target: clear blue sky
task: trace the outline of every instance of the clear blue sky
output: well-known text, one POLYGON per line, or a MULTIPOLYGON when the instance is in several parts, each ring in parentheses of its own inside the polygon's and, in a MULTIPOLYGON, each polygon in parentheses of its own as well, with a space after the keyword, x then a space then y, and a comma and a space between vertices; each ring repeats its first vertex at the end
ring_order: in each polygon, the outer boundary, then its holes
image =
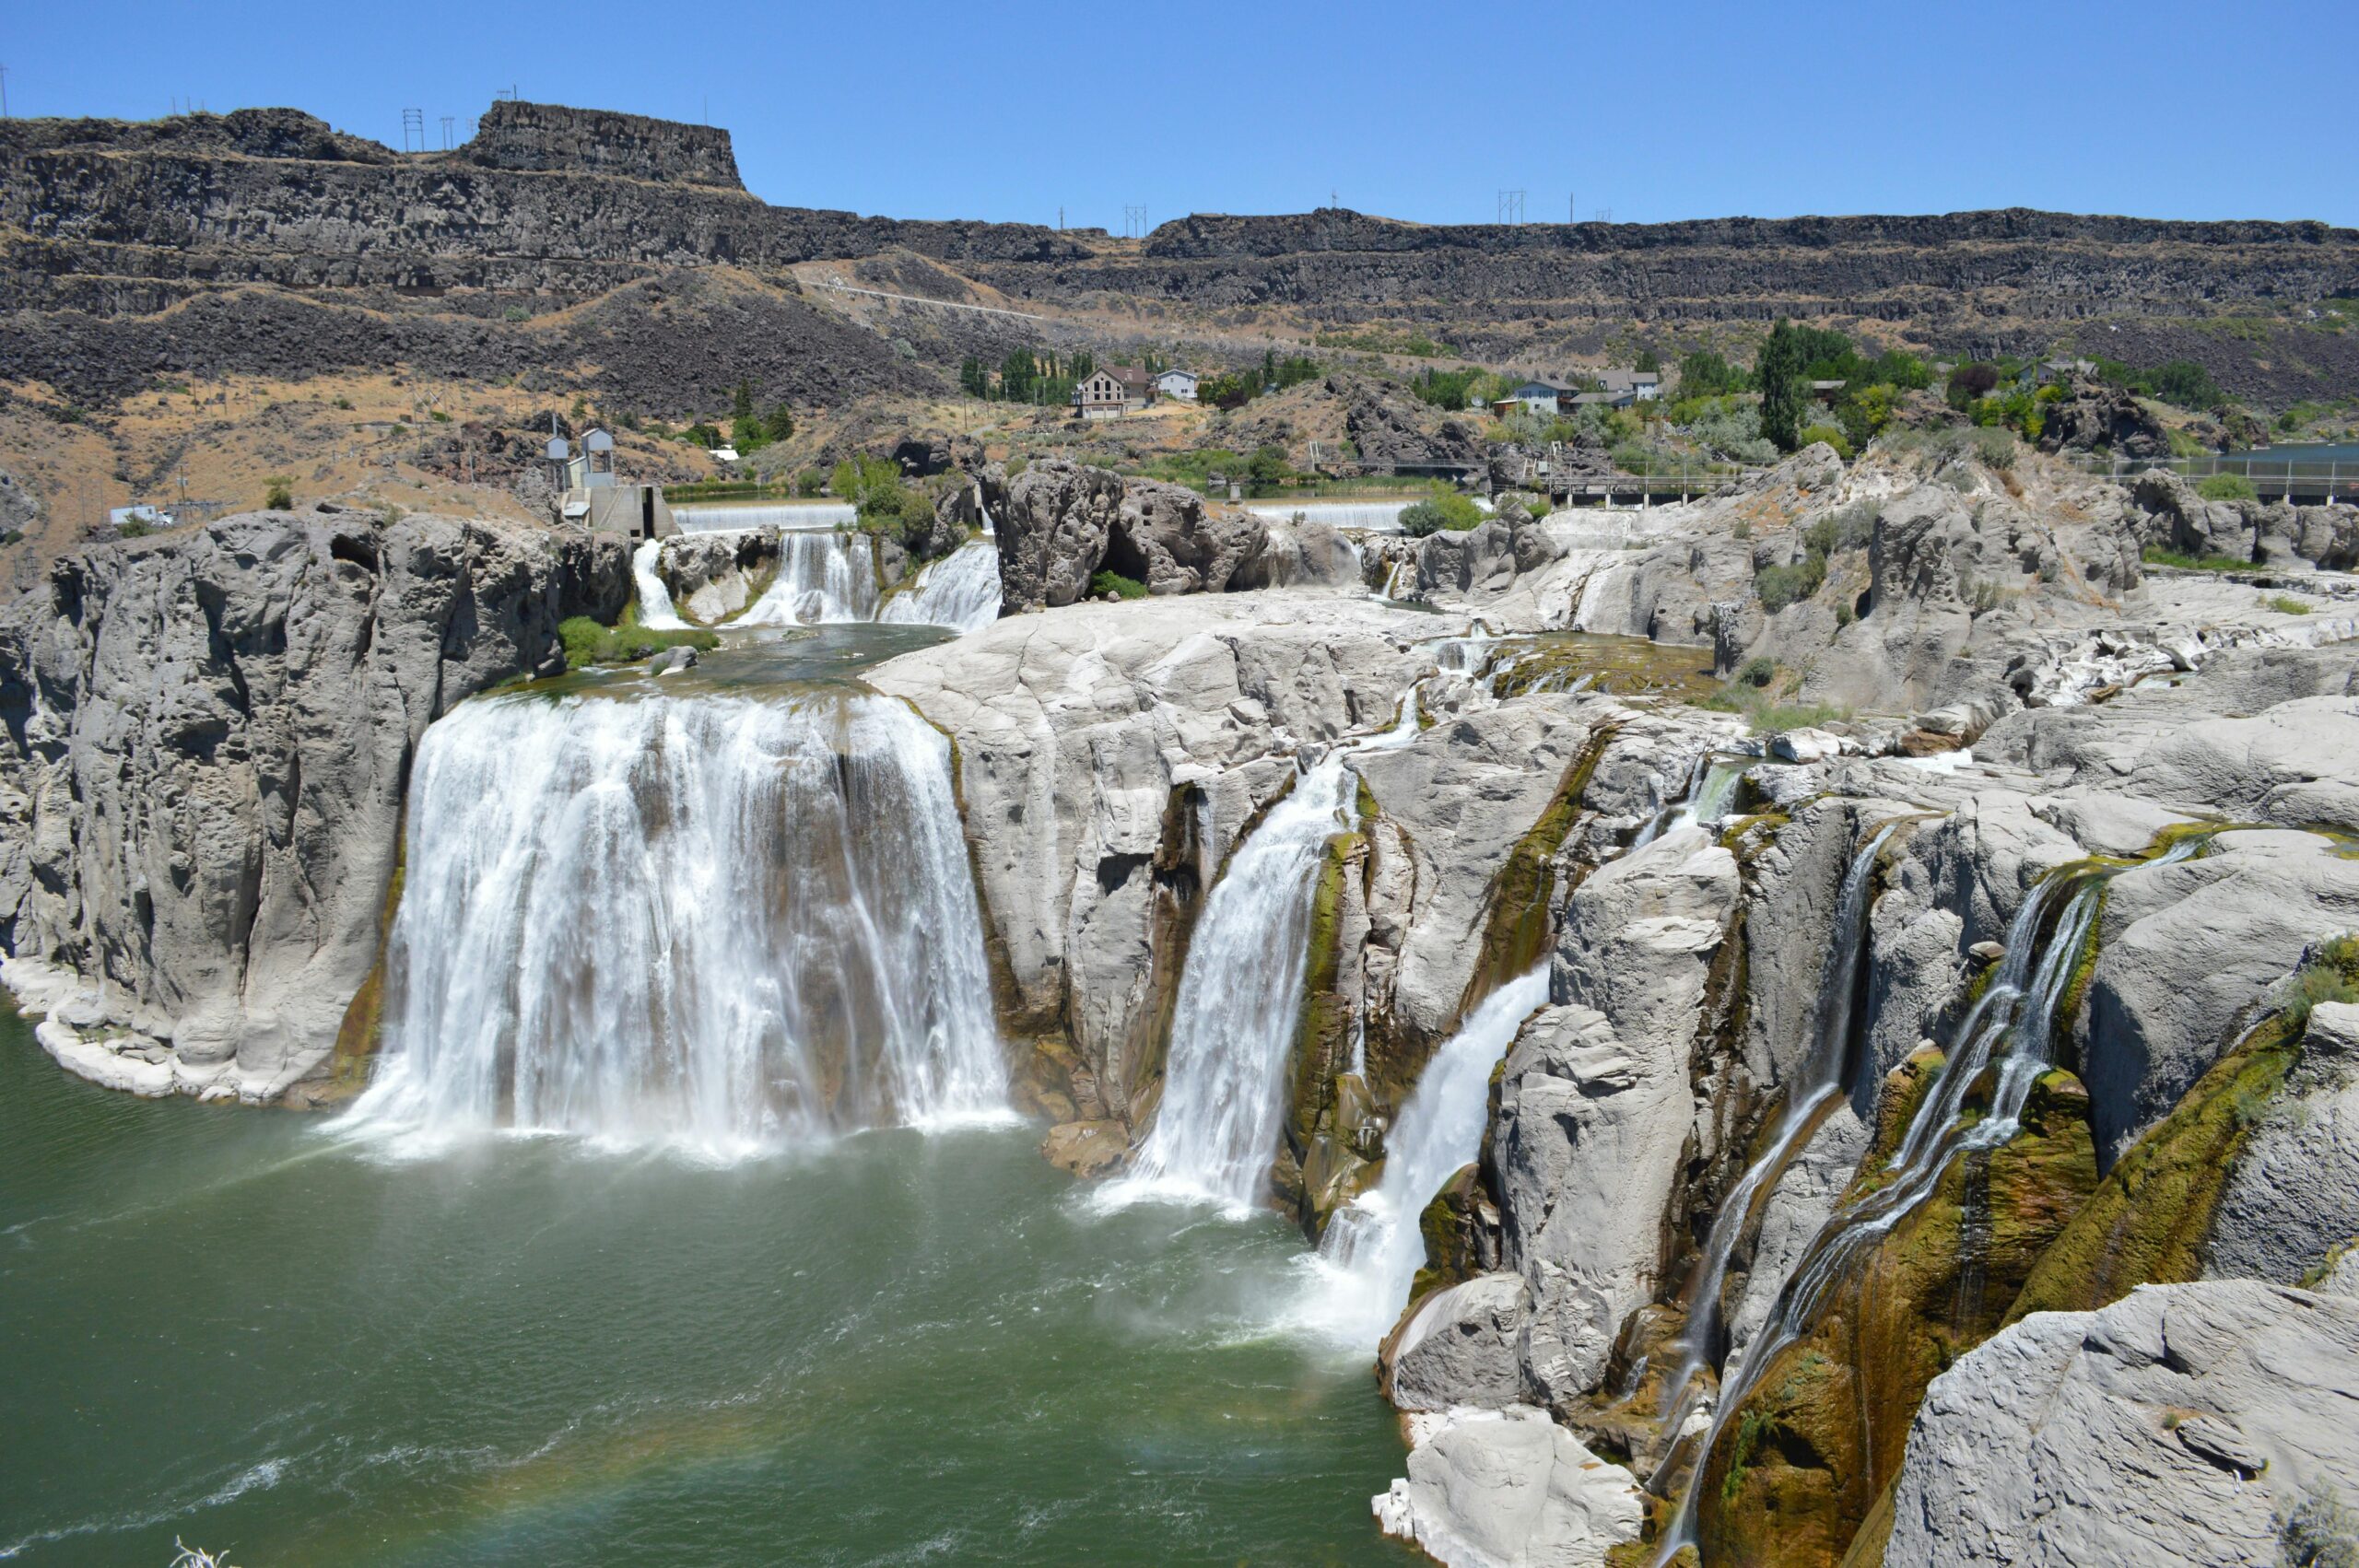
POLYGON ((2359 226, 2359 3, 1954 5, 1484 4, 1072 0, 1052 4, 545 5, 105 4, 11 1, 0 53, 12 114, 158 116, 179 97, 216 109, 287 103, 395 146, 405 104, 466 126, 497 89, 513 84, 528 98, 726 125, 749 187, 771 202, 908 216, 1025 220, 1123 228, 1125 205, 1144 205, 1151 224, 1192 211, 1299 211, 1328 202, 1424 222, 1490 221, 1499 187, 1524 188, 1531 219, 1563 218, 1568 195, 1623 222, 1737 215, 1917 213, 2011 205, 2168 217, 2316 218, 2359 226))

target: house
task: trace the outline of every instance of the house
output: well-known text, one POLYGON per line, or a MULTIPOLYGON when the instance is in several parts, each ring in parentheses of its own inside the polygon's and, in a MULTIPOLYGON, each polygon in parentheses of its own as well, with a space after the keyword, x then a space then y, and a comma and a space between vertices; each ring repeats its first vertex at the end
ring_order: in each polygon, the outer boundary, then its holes
POLYGON ((2088 380, 2095 378, 2097 368, 2094 362, 2084 357, 2049 359, 2036 366, 2031 373, 2037 384, 2070 383, 2075 380, 2088 380))
POLYGON ((1658 371, 1609 369, 1599 373, 1596 379, 1600 390, 1616 396, 1615 407, 1627 407, 1637 402, 1653 401, 1661 397, 1661 379, 1658 371))
POLYGON ((1544 380, 1532 380, 1514 389, 1507 399, 1500 400, 1502 404, 1511 403, 1520 404, 1525 411, 1552 417, 1559 413, 1565 402, 1573 395, 1575 388, 1544 380))
POLYGON ((1126 366, 1099 366, 1076 385, 1072 399, 1076 416, 1085 419, 1114 417, 1148 406, 1156 396, 1156 382, 1142 368, 1126 366))
POLYGON ((173 512, 147 504, 135 504, 130 506, 110 509, 109 522, 119 531, 127 524, 135 522, 151 529, 172 527, 176 520, 173 512))
POLYGON ((1199 378, 1193 371, 1174 368, 1163 371, 1154 378, 1154 386, 1159 395, 1184 402, 1196 402, 1199 378))
POLYGON ((1832 407, 1838 402, 1847 384, 1846 380, 1814 380, 1810 382, 1811 395, 1820 403, 1832 407))

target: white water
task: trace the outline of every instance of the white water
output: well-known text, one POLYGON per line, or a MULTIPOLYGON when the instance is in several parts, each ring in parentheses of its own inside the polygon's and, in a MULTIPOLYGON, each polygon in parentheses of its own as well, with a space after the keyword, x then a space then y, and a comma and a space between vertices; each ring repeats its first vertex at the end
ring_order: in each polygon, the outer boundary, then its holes
POLYGON ((637 588, 639 621, 643 627, 658 630, 685 629, 686 624, 676 614, 665 585, 657 568, 663 544, 662 539, 651 539, 638 545, 633 554, 633 569, 637 588))
POLYGON ((1390 500, 1345 500, 1289 503, 1270 501, 1249 503, 1247 509, 1259 517, 1287 521, 1299 513, 1309 522, 1324 523, 1332 527, 1379 532, 1399 532, 1401 512, 1419 497, 1411 497, 1390 500))
POLYGON ((1306 1314, 1311 1326, 1359 1349, 1375 1345, 1391 1328, 1405 1306, 1425 1251, 1418 1218, 1442 1185, 1480 1153, 1492 1070, 1512 1044, 1523 1020, 1547 1000, 1550 965, 1546 962, 1505 985, 1480 1004, 1429 1061, 1387 1138, 1380 1182, 1332 1216, 1314 1263, 1314 1285, 1306 1314))
POLYGON ((777 574, 769 590, 733 624, 742 626, 839 624, 875 619, 878 597, 870 541, 863 536, 827 531, 784 532, 780 538, 780 555, 777 574))
POLYGON ((987 1114, 1003 1108, 1005 1071, 994 1027, 977 902, 950 784, 947 742, 898 702, 864 695, 783 698, 511 696, 466 703, 428 731, 416 766, 404 895, 389 945, 385 1056, 347 1125, 428 1141, 500 1126, 732 1156, 805 1143, 845 1129, 987 1114))
POLYGON ((856 517, 852 504, 838 501, 811 501, 798 503, 726 504, 701 506, 675 506, 671 509, 675 522, 682 532, 732 532, 773 527, 788 530, 834 529, 851 524, 856 517))
POLYGON ((886 603, 878 619, 884 622, 938 625, 964 633, 980 629, 997 620, 1003 598, 997 545, 987 539, 972 542, 922 569, 913 585, 886 603))
POLYGON ((1175 1003, 1162 1099, 1151 1129, 1124 1176, 1099 1188, 1095 1200, 1113 1208, 1145 1199, 1211 1201, 1234 1213, 1248 1212, 1264 1192, 1283 1111, 1285 1071, 1303 1005, 1309 919, 1326 842, 1344 826, 1344 810, 1353 795, 1353 757, 1409 743, 1417 735, 1417 701, 1413 686, 1391 730, 1356 745, 1340 745, 1304 773, 1234 852, 1204 906, 1192 936, 1175 1003))

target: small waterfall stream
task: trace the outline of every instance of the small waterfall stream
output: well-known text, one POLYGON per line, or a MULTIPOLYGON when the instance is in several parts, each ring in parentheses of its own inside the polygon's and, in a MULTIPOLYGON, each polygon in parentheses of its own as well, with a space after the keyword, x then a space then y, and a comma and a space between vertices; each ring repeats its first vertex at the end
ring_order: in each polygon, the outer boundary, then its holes
POLYGON ((952 791, 947 742, 900 703, 874 696, 806 693, 782 698, 515 696, 465 703, 428 730, 417 762, 402 903, 389 942, 386 1046, 373 1082, 348 1114, 352 1127, 435 1136, 504 1126, 736 1154, 801 1143, 841 1130, 990 1112, 1003 1106, 1005 1075, 989 995, 981 923, 952 791))
POLYGON ((1391 1328, 1406 1304, 1426 1252, 1418 1222, 1426 1206, 1450 1176, 1480 1153, 1487 1109, 1490 1075, 1527 1017, 1547 1000, 1550 965, 1545 962, 1492 992, 1434 1054, 1387 1137, 1379 1184, 1335 1213, 1322 1237, 1316 1264, 1319 1282, 1310 1314, 1321 1328, 1358 1347, 1373 1346, 1391 1328))
POLYGON ((1210 1201, 1234 1211, 1249 1211, 1264 1191, 1284 1106, 1284 1077, 1301 1012, 1317 874, 1329 838, 1340 829, 1356 778, 1349 766, 1356 755, 1406 744, 1417 734, 1417 704, 1413 687, 1393 729, 1356 745, 1339 745, 1306 771, 1237 848, 1205 903, 1189 948, 1176 999, 1162 1100, 1152 1127, 1125 1176, 1099 1190, 1099 1200, 1117 1207, 1146 1197, 1210 1201))
POLYGON ((633 552, 632 564, 637 591, 640 625, 652 630, 683 630, 687 624, 678 616, 658 568, 663 543, 661 539, 651 539, 638 545, 633 552))
POLYGON ((1722 1288, 1731 1258, 1751 1219, 1757 1200, 1781 1178, 1789 1164, 1819 1125, 1822 1113, 1835 1098, 1848 1092, 1849 1046, 1871 888, 1877 860, 1896 826, 1887 823, 1876 830, 1855 855, 1842 883, 1813 1015, 1811 1044, 1764 1151, 1727 1195, 1706 1238, 1689 1295, 1689 1309, 1682 1341, 1683 1363, 1665 1388, 1665 1407, 1674 1406, 1720 1352, 1722 1288))
POLYGON ((874 620, 878 596, 869 539, 829 530, 788 531, 780 535, 780 555, 776 576, 769 589, 734 624, 742 626, 838 624, 874 620))
MULTIPOLYGON (((2088 863, 2054 872, 2032 890, 2010 923, 1999 969, 1957 1029, 1939 1079, 1914 1115, 1880 1187, 1837 1212, 1813 1239, 1730 1384, 1723 1387, 1692 1474, 1702 1475, 1727 1423, 1783 1351, 1810 1332, 1837 1292, 1888 1233, 1931 1195, 1954 1155, 1994 1150, 2013 1138, 2032 1087, 2052 1063, 2056 1014, 2098 915, 2105 884, 2127 864, 2088 863), (1988 1113, 1968 1122, 1960 1117, 1967 1091, 1995 1060, 2000 1066, 1988 1113)), ((1663 1568, 1693 1539, 1695 1485, 1691 1479, 1652 1562, 1663 1568)), ((2201 847, 2198 839, 2176 842, 2160 860, 2165 863, 2189 858, 2201 847)))
POLYGON ((886 603, 877 619, 885 623, 937 625, 963 633, 980 629, 997 620, 1002 603, 1002 586, 996 545, 987 539, 971 542, 923 568, 912 585, 886 603))

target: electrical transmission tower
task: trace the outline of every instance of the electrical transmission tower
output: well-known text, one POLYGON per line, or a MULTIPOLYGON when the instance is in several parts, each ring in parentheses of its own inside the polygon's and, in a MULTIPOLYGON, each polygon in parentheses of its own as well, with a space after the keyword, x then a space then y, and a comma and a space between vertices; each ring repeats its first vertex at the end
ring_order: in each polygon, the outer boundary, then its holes
POLYGON ((404 152, 428 150, 422 109, 406 107, 402 110, 404 144, 404 152))
POLYGON ((1496 221, 1501 224, 1522 224, 1525 220, 1525 190, 1498 190, 1496 207, 1496 221))
POLYGON ((444 115, 440 117, 443 150, 448 151, 452 148, 452 132, 455 116, 444 115))
POLYGON ((1146 228, 1146 206, 1143 205, 1125 205, 1124 210, 1125 221, 1125 237, 1144 238, 1146 228))

